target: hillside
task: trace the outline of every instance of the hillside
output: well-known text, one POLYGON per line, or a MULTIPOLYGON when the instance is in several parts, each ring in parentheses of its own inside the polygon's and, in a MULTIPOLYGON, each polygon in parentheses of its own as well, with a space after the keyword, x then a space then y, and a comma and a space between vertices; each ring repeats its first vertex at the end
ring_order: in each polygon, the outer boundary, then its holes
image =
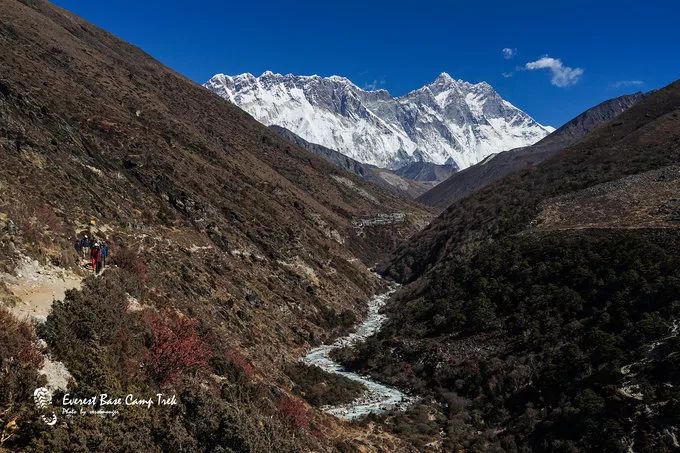
POLYGON ((625 176, 659 168, 677 162, 678 156, 676 142, 680 83, 676 82, 661 90, 653 93, 611 121, 593 131, 577 143, 536 167, 515 173, 478 191, 475 196, 459 200, 447 209, 424 230, 398 248, 386 269, 397 278, 411 280, 421 275, 448 253, 487 239, 521 231, 538 212, 540 202, 559 195, 577 191, 597 184, 615 180, 625 176), (402 272, 403 267, 409 267, 410 271, 402 272))
MULTIPOLYGON (((416 205, 342 170, 273 133, 243 111, 160 64, 140 50, 44 1, 0 0, 0 300, 0 330, 22 334, 0 336, 3 366, 0 382, 0 447, 38 451, 231 451, 294 451, 336 448, 394 448, 394 437, 339 424, 291 394, 293 384, 283 370, 306 348, 345 331, 364 312, 366 300, 384 285, 366 269, 398 241, 411 235, 427 222, 430 214, 416 205), (178 395, 179 405, 154 411, 132 410, 116 420, 94 417, 63 419, 53 427, 41 423, 32 403, 33 390, 42 384, 40 353, 64 364, 72 378, 68 391, 77 394, 154 394, 159 390, 178 395), (67 291, 63 302, 54 303, 46 319, 15 320, 11 315, 20 303, 9 283, 21 285, 23 263, 31 263, 39 276, 47 268, 84 277, 81 290, 67 291), (95 279, 76 254, 72 243, 84 231, 111 245, 110 265, 95 279), (32 321, 46 347, 38 350, 32 321), (393 222, 371 222, 389 217, 393 222)), ((56 389, 55 402, 66 389, 56 389)))
POLYGON ((441 210, 458 200, 510 174, 536 165, 548 159, 561 150, 573 144, 598 127, 614 118, 645 97, 643 93, 630 94, 606 101, 585 111, 533 145, 501 152, 485 159, 481 162, 457 173, 418 197, 418 201, 441 210))
POLYGON ((424 230, 403 244, 378 270, 390 277, 407 284, 387 305, 389 320, 381 332, 361 346, 338 353, 341 361, 390 384, 427 396, 420 410, 387 418, 388 425, 418 446, 439 444, 444 451, 670 451, 679 448, 677 438, 680 402, 678 365, 680 310, 680 213, 677 194, 680 189, 680 80, 645 97, 634 106, 543 163, 500 180, 453 204, 424 230), (422 413, 431 415, 422 423, 422 413))
POLYGON ((395 173, 405 178, 437 184, 447 179, 458 170, 457 166, 455 164, 445 165, 439 165, 427 162, 414 162, 395 170, 395 173))
MULTIPOLYGON (((434 172, 430 175, 424 175, 420 180, 418 174, 414 177, 403 177, 398 174, 398 170, 394 171, 368 164, 364 164, 332 149, 308 141, 284 127, 273 125, 268 127, 287 140, 325 159, 335 165, 366 180, 407 198, 415 198, 445 178, 437 180, 437 176, 434 172), (436 179, 424 179, 430 176, 436 179)), ((429 164, 436 169, 444 166, 433 164, 429 164)))

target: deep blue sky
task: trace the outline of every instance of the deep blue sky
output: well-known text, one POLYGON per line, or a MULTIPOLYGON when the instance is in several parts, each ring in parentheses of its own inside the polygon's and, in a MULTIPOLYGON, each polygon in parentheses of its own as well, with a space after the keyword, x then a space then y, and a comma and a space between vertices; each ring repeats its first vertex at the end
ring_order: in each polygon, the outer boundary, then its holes
POLYGON ((399 96, 433 80, 442 71, 471 82, 487 81, 505 98, 543 123, 558 126, 597 102, 625 93, 661 87, 680 77, 679 25, 680 7, 676 1, 576 0, 511 1, 507 0, 446 1, 356 1, 328 2, 303 0, 285 1, 208 1, 110 0, 104 1, 56 0, 58 4, 145 50, 159 60, 200 84, 219 71, 228 74, 273 72, 346 76, 361 87, 377 86, 399 96), (516 70, 547 55, 560 60, 566 67, 583 69, 583 73, 556 83, 572 85, 560 87, 551 84, 550 69, 516 70), (502 48, 516 49, 511 60, 503 57, 502 48))

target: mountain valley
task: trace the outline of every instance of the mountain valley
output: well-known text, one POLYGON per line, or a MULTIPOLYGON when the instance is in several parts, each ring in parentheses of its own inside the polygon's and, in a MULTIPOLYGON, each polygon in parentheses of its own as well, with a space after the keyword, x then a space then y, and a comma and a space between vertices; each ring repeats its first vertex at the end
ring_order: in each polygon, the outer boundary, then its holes
MULTIPOLYGON (((70 391, 81 394, 174 391, 181 404, 161 410, 129 412, 120 420, 77 417, 52 427, 37 422, 31 394, 41 381, 39 361, 30 366, 11 361, 19 354, 38 357, 38 338, 24 345, 2 340, 0 356, 11 372, 0 375, 0 426, 4 448, 39 451, 90 451, 206 451, 221 448, 287 451, 314 450, 336 442, 354 449, 367 445, 390 451, 399 439, 341 424, 309 406, 291 392, 293 383, 283 370, 307 348, 346 331, 366 311, 365 301, 386 285, 366 269, 398 242, 424 226, 432 216, 427 210, 336 167, 281 138, 232 105, 158 63, 143 52, 47 2, 1 0, 0 5, 0 144, 3 159, 0 169, 0 270, 12 276, 25 258, 86 276, 80 291, 67 291, 64 300, 54 304, 46 320, 13 320, 0 308, 4 331, 30 329, 33 323, 51 358, 64 364, 71 376, 70 391), (111 244, 111 265, 97 279, 81 267, 72 241, 84 231, 111 244), (177 346, 192 344, 196 358, 170 369, 158 368, 164 360, 161 337, 177 346), (150 438, 146 433, 151 425, 159 427, 150 438)), ((18 303, 3 277, 0 293, 4 306, 18 303)), ((54 401, 68 389, 54 388, 54 401)))
MULTIPOLYGON (((680 80, 655 90, 618 96, 591 107, 556 129, 543 125, 501 97, 491 85, 457 80, 444 71, 429 84, 401 96, 338 76, 219 74, 200 85, 216 69, 177 72, 135 46, 46 0, 0 0, 0 452, 451 452, 663 452, 680 448, 680 80)), ((575 85, 585 70, 546 56, 522 67, 510 46, 495 56, 515 72, 496 76, 501 92, 541 62, 551 74, 550 88, 584 106, 575 85)), ((297 37, 330 52, 311 37, 312 23, 264 52, 276 68, 288 40, 297 37)), ((196 8, 181 8, 182 33, 169 46, 173 58, 183 51, 196 8)), ((153 27, 141 27, 155 40, 164 39, 165 10, 153 27)), ((243 54, 219 41, 230 53, 211 56, 213 66, 243 54)), ((250 52, 266 28, 236 44, 250 52)), ((278 9, 252 14, 265 24, 278 9)), ((123 7, 126 28, 139 18, 123 7)), ((623 86, 638 91, 645 83, 630 79, 623 86)), ((192 64, 206 55, 192 50, 192 64)))
MULTIPOLYGON (((424 449, 423 438, 437 441, 445 450, 630 451, 669 451, 677 448, 678 402, 677 331, 680 259, 679 243, 680 81, 649 94, 619 115, 544 162, 505 177, 453 203, 424 230, 397 248, 378 268, 381 273, 407 285, 388 303, 390 318, 383 329, 365 344, 339 352, 338 361, 398 387, 413 388, 434 398, 427 410, 435 414, 430 425, 408 430, 410 438, 424 449), (631 374, 627 363, 637 364, 631 374)), ((391 424, 416 426, 414 419, 395 416, 391 424)))

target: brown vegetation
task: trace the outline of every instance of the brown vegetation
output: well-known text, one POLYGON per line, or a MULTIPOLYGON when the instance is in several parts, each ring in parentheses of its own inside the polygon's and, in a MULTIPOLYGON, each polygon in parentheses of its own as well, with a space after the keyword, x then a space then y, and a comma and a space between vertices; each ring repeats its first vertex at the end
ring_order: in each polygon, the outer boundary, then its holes
MULTIPOLYGON (((308 430, 291 430, 276 408, 280 394, 291 393, 281 367, 308 347, 342 331, 361 314, 364 301, 383 285, 366 269, 392 245, 416 231, 430 216, 424 209, 341 170, 277 136, 242 111, 152 59, 138 49, 44 1, 0 0, 0 212, 0 269, 12 273, 23 255, 75 268, 78 262, 72 247, 76 232, 89 231, 111 244, 110 269, 56 305, 40 331, 55 359, 66 363, 78 392, 121 394, 133 389, 154 392, 163 385, 176 390, 182 406, 152 414, 134 413, 119 421, 73 419, 48 432, 26 430, 11 439, 13 448, 60 451, 178 451, 209 451, 219 447, 242 451, 298 451, 332 444, 329 438, 354 436, 315 410, 309 410, 310 427, 319 417, 325 428, 317 438, 308 430), (370 227, 360 236, 352 222, 356 219, 401 212, 403 223, 370 227), (186 354, 186 348, 208 343, 213 355, 197 362, 186 354), (163 370, 158 357, 168 358, 161 343, 173 344, 173 369, 163 370), (184 337, 168 312, 197 324, 184 337), (144 322, 143 316, 159 316, 157 324, 144 322)), ((362 443, 371 445, 370 433, 362 443)))
POLYGON ((3 446, 25 441, 30 435, 30 430, 22 431, 31 418, 36 416, 31 407, 26 405, 26 401, 31 401, 33 396, 33 390, 41 385, 42 381, 37 371, 43 365, 43 358, 36 347, 36 337, 30 325, 18 321, 5 309, 0 306, 0 450, 3 446))
POLYGON ((379 335, 355 349, 340 353, 347 365, 372 372, 385 381, 434 396, 439 407, 444 450, 626 451, 633 444, 636 451, 668 451, 674 448, 680 395, 676 390, 680 378, 674 368, 677 362, 680 279, 680 232, 677 213, 677 167, 680 162, 680 81, 654 92, 609 123, 594 130, 581 141, 534 168, 518 172, 454 203, 426 229, 405 243, 380 267, 386 274, 407 284, 389 305, 391 318, 379 335))
POLYGON ((360 396, 366 389, 363 385, 339 375, 329 373, 316 366, 312 366, 297 362, 286 367, 286 373, 294 383, 293 392, 303 398, 311 404, 318 407, 328 405, 333 406, 348 403, 360 396))

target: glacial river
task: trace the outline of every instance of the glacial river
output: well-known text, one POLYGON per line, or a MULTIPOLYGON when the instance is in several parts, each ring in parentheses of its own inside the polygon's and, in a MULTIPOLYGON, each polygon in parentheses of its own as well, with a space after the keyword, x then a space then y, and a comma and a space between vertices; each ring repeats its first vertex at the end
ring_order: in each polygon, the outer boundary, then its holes
POLYGON ((330 356, 331 351, 341 347, 351 346, 364 341, 379 330, 387 317, 379 312, 394 291, 393 289, 385 293, 374 296, 368 303, 368 313, 364 321, 359 324, 353 332, 344 337, 339 338, 329 345, 322 345, 313 349, 301 359, 304 363, 317 366, 328 372, 337 374, 362 384, 368 389, 360 397, 349 403, 336 406, 323 406, 322 410, 340 418, 351 420, 373 413, 380 413, 394 408, 404 409, 413 402, 414 398, 407 395, 395 388, 380 383, 367 376, 363 376, 345 369, 342 365, 335 362, 330 356))

